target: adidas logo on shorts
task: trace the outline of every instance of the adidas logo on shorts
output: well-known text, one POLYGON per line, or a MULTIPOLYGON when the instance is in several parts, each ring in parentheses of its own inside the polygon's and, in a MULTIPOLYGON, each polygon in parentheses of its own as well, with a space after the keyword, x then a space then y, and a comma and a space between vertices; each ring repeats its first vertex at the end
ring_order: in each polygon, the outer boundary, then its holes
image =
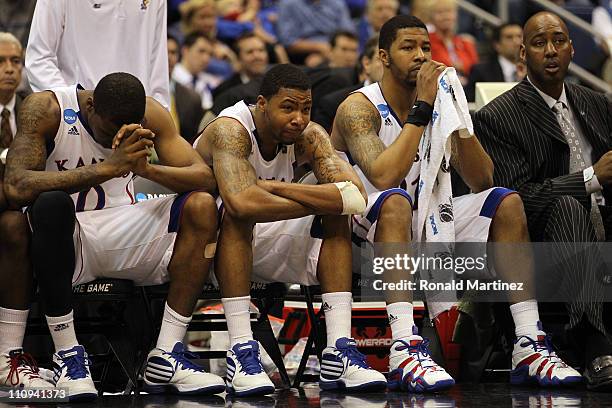
POLYGON ((72 135, 77 136, 75 135, 80 135, 76 126, 72 126, 68 131, 68 135, 72 135))

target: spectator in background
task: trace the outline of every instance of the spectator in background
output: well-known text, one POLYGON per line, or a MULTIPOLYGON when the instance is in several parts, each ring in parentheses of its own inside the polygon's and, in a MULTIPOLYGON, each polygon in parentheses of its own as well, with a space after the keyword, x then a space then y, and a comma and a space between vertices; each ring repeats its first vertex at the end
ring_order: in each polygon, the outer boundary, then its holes
POLYGON ((167 108, 169 104, 168 63, 166 41, 167 34, 166 19, 166 0, 108 2, 38 0, 34 14, 26 54, 26 70, 30 84, 35 92, 79 83, 86 89, 94 89, 100 79, 111 72, 121 71, 133 74, 143 83, 147 95, 154 98, 167 108))
POLYGON ((359 56, 359 47, 358 38, 352 31, 337 31, 333 36, 330 42, 331 44, 330 60, 329 65, 332 68, 355 68, 358 62, 359 56))
POLYGON ((172 77, 172 73, 176 64, 178 63, 180 54, 180 47, 178 41, 169 35, 167 40, 168 56, 168 61, 170 76, 170 110, 173 120, 180 135, 192 144, 198 131, 198 127, 204 113, 200 96, 193 90, 175 81, 172 77))
POLYGON ((493 45, 496 55, 490 61, 477 64, 473 66, 469 76, 469 84, 466 93, 468 101, 474 101, 475 93, 475 84, 478 82, 517 82, 523 79, 526 73, 524 65, 520 63, 519 56, 520 46, 522 42, 523 35, 521 26, 513 23, 507 23, 497 27, 494 31, 493 45))
POLYGON ((23 99, 23 95, 18 95, 16 91, 21 81, 23 64, 23 50, 21 44, 15 36, 10 33, 0 32, 0 157, 4 163, 6 156, 6 151, 9 147, 17 131, 17 115, 23 99))
POLYGON ((13 0, 0 0, 0 10, 3 10, 0 14, 0 32, 8 32, 13 34, 25 49, 26 46, 32 21, 36 0, 21 0, 17 1, 13 0))
POLYGON ((238 60, 240 65, 240 70, 220 84, 213 92, 213 97, 216 98, 217 96, 235 86, 248 83, 253 79, 262 77, 265 73, 267 69, 269 60, 267 50, 264 41, 251 32, 244 34, 237 39, 235 45, 235 51, 238 56, 238 60))
POLYGON ((362 87, 378 81, 382 78, 383 67, 378 55, 378 35, 368 40, 364 53, 359 60, 360 70, 359 83, 339 90, 322 97, 318 105, 314 108, 313 121, 321 125, 329 132, 331 132, 333 121, 338 107, 347 96, 352 92, 362 87))
POLYGON ((306 66, 314 67, 329 59, 331 50, 329 41, 334 32, 339 30, 354 31, 348 8, 344 0, 281 0, 278 9, 279 16, 277 26, 279 40, 286 48, 293 63, 300 63, 304 62, 306 66))
POLYGON ((593 28, 599 32, 605 40, 600 42, 600 46, 602 47, 608 58, 602 69, 602 78, 608 83, 612 84, 612 57, 611 59, 612 51, 612 0, 600 0, 599 5, 593 10, 592 17, 592 22, 593 28))
POLYGON ((380 29, 385 22, 397 14, 399 9, 399 0, 368 0, 365 15, 359 20, 358 29, 360 52, 364 52, 368 40, 379 33, 380 29))
POLYGON ((458 13, 456 0, 438 0, 432 3, 431 14, 431 22, 436 30, 430 35, 432 59, 455 68, 464 87, 468 85, 468 77, 472 67, 479 60, 474 41, 470 38, 455 34, 458 13))
MULTIPOLYGON (((218 17, 215 0, 188 0, 181 4, 179 8, 181 14, 180 31, 174 27, 170 30, 172 35, 180 41, 184 43, 184 37, 192 33, 200 33, 207 37, 213 46, 212 56, 207 67, 207 71, 212 74, 223 77, 228 77, 239 68, 236 55, 230 48, 230 47, 218 39, 218 17)), ((239 36, 245 29, 241 28, 232 35, 239 36)))
POLYGON ((213 104, 213 99, 212 92, 221 82, 220 78, 209 73, 205 72, 211 58, 213 50, 213 46, 210 40, 203 34, 196 32, 187 35, 181 49, 181 62, 176 64, 173 71, 172 78, 177 82, 194 90, 200 97, 202 101, 202 106, 204 110, 210 109, 213 104))

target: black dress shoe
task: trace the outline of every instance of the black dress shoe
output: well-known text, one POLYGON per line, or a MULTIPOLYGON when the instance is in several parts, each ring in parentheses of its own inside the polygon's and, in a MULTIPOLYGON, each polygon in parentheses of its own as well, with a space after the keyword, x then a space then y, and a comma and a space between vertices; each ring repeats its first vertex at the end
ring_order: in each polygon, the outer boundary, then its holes
POLYGON ((605 355, 593 359, 584 372, 584 376, 587 382, 587 387, 589 390, 604 391, 612 391, 612 355, 605 355))

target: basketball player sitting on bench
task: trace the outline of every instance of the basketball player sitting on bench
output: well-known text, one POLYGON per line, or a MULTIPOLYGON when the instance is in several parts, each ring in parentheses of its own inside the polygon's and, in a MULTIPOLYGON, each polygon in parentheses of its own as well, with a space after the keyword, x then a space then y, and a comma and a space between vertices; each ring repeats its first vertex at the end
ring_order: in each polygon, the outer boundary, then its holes
POLYGON ((309 81, 304 73, 293 65, 278 65, 265 74, 256 106, 248 106, 242 101, 222 111, 217 119, 209 124, 195 143, 196 149, 213 168, 217 179, 224 208, 215 266, 215 271, 220 285, 230 339, 230 349, 227 353, 227 379, 228 391, 238 396, 270 394, 275 388, 261 366, 258 342, 253 340, 249 317, 249 280, 275 281, 308 284, 320 284, 327 329, 327 346, 322 355, 320 385, 322 389, 373 390, 387 387, 384 376, 369 367, 351 337, 351 247, 348 214, 360 213, 365 207, 362 185, 354 171, 334 153, 327 134, 322 127, 309 121, 312 99, 309 81), (294 163, 311 165, 320 185, 292 184, 294 163))
MULTIPOLYGON (((38 281, 40 297, 55 346, 55 386, 68 389, 70 400, 96 398, 97 392, 91 377, 87 353, 76 340, 71 301, 71 287, 100 278, 129 279, 140 285, 171 283, 156 347, 149 353, 144 378, 146 390, 151 393, 168 391, 203 394, 223 392, 225 388, 221 378, 208 373, 189 359, 182 341, 194 307, 213 257, 217 231, 217 208, 210 194, 216 187, 212 171, 178 133, 168 112, 154 99, 146 97, 143 86, 137 78, 127 73, 113 73, 103 78, 92 92, 77 85, 36 93, 26 98, 19 115, 19 131, 9 153, 5 181, 7 197, 12 206, 28 206, 27 214, 31 230, 31 262, 38 281), (149 179, 181 194, 135 203, 132 179, 136 175, 149 179), (161 165, 149 164, 147 157, 154 146, 161 165), (121 139, 121 143, 112 150, 113 139, 121 139)), ((10 331, 11 337, 20 335, 19 330, 10 331)))

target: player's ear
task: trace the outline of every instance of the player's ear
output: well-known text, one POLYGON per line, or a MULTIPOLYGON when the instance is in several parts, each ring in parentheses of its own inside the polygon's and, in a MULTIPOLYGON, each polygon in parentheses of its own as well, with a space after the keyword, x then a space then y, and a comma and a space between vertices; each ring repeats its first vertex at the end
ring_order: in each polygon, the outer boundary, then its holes
POLYGON ((379 58, 381 61, 383 65, 383 66, 388 67, 390 66, 389 55, 388 51, 382 48, 380 48, 379 51, 379 58))
POLYGON ((524 63, 526 63, 526 48, 524 44, 524 43, 520 45, 519 56, 520 60, 524 63))
POLYGON ((93 112, 94 110, 94 108, 93 97, 88 97, 86 101, 86 107, 88 112, 93 112))
POLYGON ((257 98, 256 104, 257 108, 263 111, 265 111, 266 106, 267 102, 266 98, 262 95, 259 95, 257 98))

